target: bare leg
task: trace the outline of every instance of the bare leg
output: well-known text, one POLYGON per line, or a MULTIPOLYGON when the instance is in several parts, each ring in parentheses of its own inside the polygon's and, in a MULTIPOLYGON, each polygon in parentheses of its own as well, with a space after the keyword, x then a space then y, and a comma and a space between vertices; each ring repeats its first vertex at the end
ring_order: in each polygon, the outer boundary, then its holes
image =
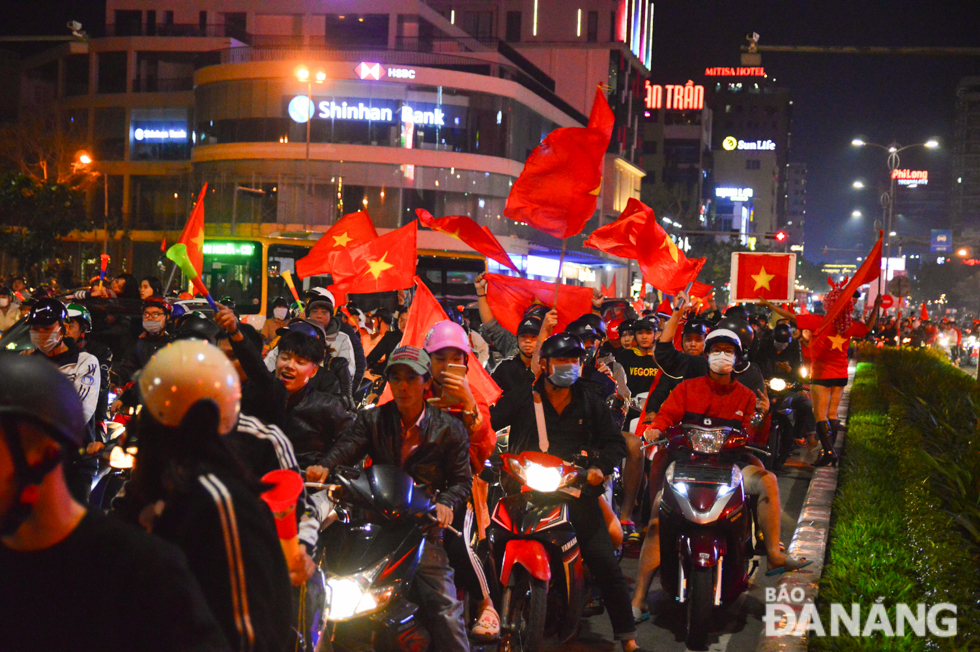
POLYGON ((812 385, 812 397, 815 419, 818 423, 829 419, 829 412, 831 397, 831 388, 818 385, 812 385))
POLYGON ((642 449, 642 438, 628 433, 624 435, 627 445, 627 455, 624 467, 624 494, 620 512, 620 521, 632 521, 632 515, 640 489, 643 473, 644 459, 642 449))
POLYGON ((758 495, 757 512, 759 525, 762 530, 769 564, 770 568, 784 565, 786 561, 786 555, 780 551, 780 515, 781 509, 777 479, 771 472, 761 470, 756 467, 744 467, 743 472, 746 482, 746 492, 758 495))
POLYGON ((824 388, 830 390, 830 395, 826 418, 829 420, 836 420, 838 417, 839 404, 843 393, 843 387, 833 387, 831 388, 824 388))
POLYGON ((662 492, 658 491, 651 507, 651 518, 648 524, 647 534, 643 542, 638 562, 638 572, 632 606, 638 608, 643 608, 655 573, 660 564, 659 531, 659 508, 662 492))

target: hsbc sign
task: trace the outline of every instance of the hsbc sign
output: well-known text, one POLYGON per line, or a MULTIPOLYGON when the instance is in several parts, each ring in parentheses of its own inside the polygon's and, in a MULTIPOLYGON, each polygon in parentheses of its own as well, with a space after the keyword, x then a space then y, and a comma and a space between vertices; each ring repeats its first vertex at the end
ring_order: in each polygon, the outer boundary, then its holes
POLYGON ((379 81, 386 77, 394 79, 415 79, 416 73, 415 69, 405 68, 386 67, 379 63, 369 62, 361 62, 355 68, 355 73, 361 80, 379 81))

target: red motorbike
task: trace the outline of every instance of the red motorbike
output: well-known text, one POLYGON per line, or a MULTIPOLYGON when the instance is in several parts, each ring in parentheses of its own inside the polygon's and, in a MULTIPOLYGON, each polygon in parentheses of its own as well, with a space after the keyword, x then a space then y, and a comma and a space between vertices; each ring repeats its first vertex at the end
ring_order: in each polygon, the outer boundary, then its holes
POLYGON ((767 456, 766 451, 748 446, 746 436, 732 428, 714 425, 707 417, 697 424, 685 424, 679 429, 672 429, 673 436, 656 443, 666 443, 672 460, 666 471, 659 513, 660 524, 661 578, 663 589, 686 607, 686 642, 690 649, 705 649, 713 607, 731 604, 747 589, 751 563, 756 546, 754 510, 744 491, 742 473, 736 461, 750 450, 767 456))

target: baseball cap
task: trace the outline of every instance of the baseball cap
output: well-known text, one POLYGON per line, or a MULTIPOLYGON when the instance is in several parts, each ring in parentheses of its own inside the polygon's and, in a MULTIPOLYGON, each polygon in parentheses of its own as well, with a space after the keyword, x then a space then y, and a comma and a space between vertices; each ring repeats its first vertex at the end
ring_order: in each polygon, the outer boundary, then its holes
POLYGON ((385 368, 386 376, 388 371, 392 366, 400 364, 406 365, 414 371, 421 375, 431 373, 431 365, 428 353, 423 349, 419 347, 409 346, 402 346, 395 349, 389 357, 385 368))
POLYGON ((536 316, 530 315, 526 315, 518 325, 516 335, 519 336, 528 334, 538 336, 542 327, 542 320, 536 316))

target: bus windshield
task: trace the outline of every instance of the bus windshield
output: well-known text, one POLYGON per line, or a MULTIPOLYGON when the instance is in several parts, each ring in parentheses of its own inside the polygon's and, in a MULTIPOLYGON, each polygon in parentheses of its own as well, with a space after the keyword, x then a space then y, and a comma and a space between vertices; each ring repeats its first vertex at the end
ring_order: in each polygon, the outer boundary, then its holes
POLYGON ((257 314, 261 311, 262 283, 263 272, 262 265, 262 244, 257 241, 228 241, 206 240, 203 249, 203 260, 202 279, 212 296, 219 302, 228 298, 232 300, 240 314, 257 314))

